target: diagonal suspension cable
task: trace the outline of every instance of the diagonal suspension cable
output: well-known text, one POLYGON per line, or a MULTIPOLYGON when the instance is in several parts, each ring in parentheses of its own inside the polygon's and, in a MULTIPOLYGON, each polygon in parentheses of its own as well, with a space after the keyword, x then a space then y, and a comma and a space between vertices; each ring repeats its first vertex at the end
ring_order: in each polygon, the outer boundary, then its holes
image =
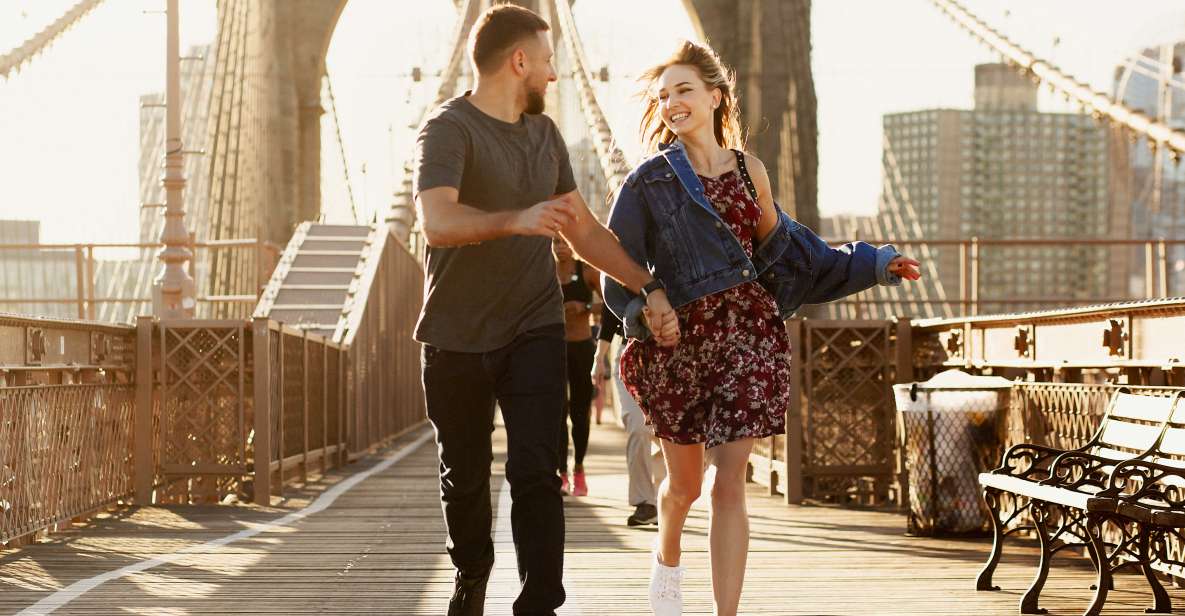
POLYGON ((86 15, 101 4, 103 0, 80 0, 69 10, 53 22, 32 36, 19 46, 4 54, 0 54, 0 77, 6 78, 24 64, 30 61, 38 54, 44 51, 71 27, 75 25, 86 15))
MULTIPOLYGON (((447 63, 441 72, 441 81, 435 97, 423 110, 417 129, 421 128, 432 112, 447 100, 455 95, 461 79, 469 30, 475 22, 478 14, 484 3, 480 0, 464 0, 458 7, 458 18, 447 63)), ((404 161, 402 178, 394 194, 394 198, 387 216, 388 223, 397 220, 402 216, 413 217, 406 221, 412 228, 412 235, 416 234, 415 228, 419 223, 414 220, 415 209, 412 191, 412 171, 413 161, 409 158, 404 161)))
POLYGON ((325 80, 335 132, 342 164, 344 177, 353 220, 354 224, 359 224, 359 216, 350 178, 348 161, 346 155, 334 93, 331 80, 328 69, 326 67, 325 76, 325 80))
MULTIPOLYGON (((574 75, 580 96, 581 105, 604 176, 608 179, 610 193, 614 194, 629 173, 629 168, 624 155, 618 146, 604 113, 596 98, 591 78, 587 69, 588 65, 570 4, 567 0, 553 0, 554 14, 558 15, 564 41, 574 66, 574 75)), ((608 214, 604 211, 597 212, 602 219, 608 214)))
POLYGON ((967 9, 954 0, 931 0, 935 6, 949 16, 955 23, 1008 60, 1099 117, 1106 117, 1112 122, 1125 127, 1150 141, 1153 145, 1167 147, 1175 158, 1185 152, 1185 131, 1177 130, 1125 105, 1073 78, 1049 62, 1035 56, 986 24, 967 9))
MULTIPOLYGON (((914 205, 898 163, 891 139, 885 134, 882 140, 882 148, 890 172, 883 179, 882 192, 887 196, 886 211, 890 215, 892 223, 904 238, 922 240, 925 236, 919 222, 920 217, 914 205), (900 200, 898 196, 894 188, 900 189, 900 200)), ((925 244, 919 244, 916 249, 926 271, 926 280, 918 288, 923 300, 932 299, 928 296, 933 293, 934 299, 944 301, 941 305, 944 317, 952 316, 950 305, 945 302, 948 298, 937 269, 936 258, 931 247, 925 244)))

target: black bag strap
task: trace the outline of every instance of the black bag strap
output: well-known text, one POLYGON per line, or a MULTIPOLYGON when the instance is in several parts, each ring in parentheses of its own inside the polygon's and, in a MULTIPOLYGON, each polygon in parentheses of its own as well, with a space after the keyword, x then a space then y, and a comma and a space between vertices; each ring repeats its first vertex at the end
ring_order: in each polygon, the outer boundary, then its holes
POLYGON ((733 150, 737 160, 738 169, 741 176, 752 199, 756 202, 758 201, 758 195, 754 184, 745 164, 745 156, 743 152, 739 150, 733 150))

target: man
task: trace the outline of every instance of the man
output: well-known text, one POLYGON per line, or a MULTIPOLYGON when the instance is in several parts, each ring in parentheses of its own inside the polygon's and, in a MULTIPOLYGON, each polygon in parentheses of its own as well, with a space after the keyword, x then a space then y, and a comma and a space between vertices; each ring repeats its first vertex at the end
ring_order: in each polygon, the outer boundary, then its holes
POLYGON ((442 505, 448 534, 446 548, 458 572, 448 615, 482 615, 486 583, 494 559, 490 494, 491 436, 495 403, 501 408, 508 441, 506 475, 512 494, 511 525, 522 589, 513 606, 514 614, 551 614, 566 599, 562 582, 564 523, 556 447, 565 395, 565 350, 562 301, 551 251, 552 238, 563 236, 581 258, 646 298, 651 328, 659 343, 674 344, 678 337, 678 321, 659 283, 627 256, 612 234, 594 219, 576 189, 566 147, 554 123, 543 114, 545 88, 555 79, 548 24, 531 10, 500 4, 479 15, 467 44, 477 81, 473 90, 442 105, 422 127, 417 143, 414 189, 428 247, 424 307, 414 335, 424 344, 422 362, 428 416, 437 434, 442 505))

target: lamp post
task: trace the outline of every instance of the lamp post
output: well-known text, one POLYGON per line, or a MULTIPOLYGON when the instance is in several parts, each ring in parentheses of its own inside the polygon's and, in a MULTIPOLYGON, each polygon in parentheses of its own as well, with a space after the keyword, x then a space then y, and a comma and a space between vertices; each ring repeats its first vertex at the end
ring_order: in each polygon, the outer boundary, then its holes
POLYGON ((186 180, 184 176, 181 132, 179 32, 178 0, 167 0, 166 115, 166 151, 162 183, 166 193, 165 223, 160 238, 163 247, 157 256, 164 265, 153 286, 154 314, 161 319, 194 318, 196 303, 196 286, 185 265, 194 257, 189 249, 189 237, 185 222, 184 191, 186 180))

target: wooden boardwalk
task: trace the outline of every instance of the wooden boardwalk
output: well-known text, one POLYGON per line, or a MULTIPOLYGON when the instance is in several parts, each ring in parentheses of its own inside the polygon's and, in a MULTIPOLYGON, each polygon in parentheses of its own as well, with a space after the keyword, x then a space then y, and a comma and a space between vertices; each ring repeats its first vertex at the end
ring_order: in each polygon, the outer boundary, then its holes
MULTIPOLYGON (((264 508, 240 505, 133 509, 98 518, 78 530, 20 550, 0 553, 0 614, 39 613, 110 615, 269 614, 387 614, 440 616, 451 592, 451 567, 443 550, 443 530, 436 489, 435 452, 424 430, 402 439, 380 455, 296 492, 282 507, 264 508), (336 500, 322 511, 297 513, 311 504, 317 509, 334 496, 336 500)), ((742 614, 1012 614, 1033 572, 1035 549, 1014 550, 997 575, 1003 592, 976 593, 972 582, 988 550, 985 540, 922 540, 903 536, 904 518, 897 514, 816 506, 789 507, 754 486, 750 500, 753 542, 742 614)), ((570 600, 559 613, 589 615, 646 614, 645 590, 654 528, 632 529, 625 526, 624 434, 614 426, 595 426, 589 460, 591 497, 568 500, 567 582, 570 600)), ((687 614, 711 614, 705 511, 701 504, 691 515, 685 545, 687 614)), ((508 525, 508 495, 499 488, 496 494, 498 563, 491 582, 487 614, 507 614, 518 589, 508 525)), ((1053 571, 1043 602, 1055 614, 1079 614, 1089 600, 1090 573, 1083 559, 1071 557, 1053 571)), ((1140 577, 1122 576, 1104 614, 1141 614, 1149 598, 1140 577)), ((1178 613, 1185 613, 1185 591, 1173 590, 1178 613)), ((504 486, 500 459, 495 465, 494 487, 504 486)))

